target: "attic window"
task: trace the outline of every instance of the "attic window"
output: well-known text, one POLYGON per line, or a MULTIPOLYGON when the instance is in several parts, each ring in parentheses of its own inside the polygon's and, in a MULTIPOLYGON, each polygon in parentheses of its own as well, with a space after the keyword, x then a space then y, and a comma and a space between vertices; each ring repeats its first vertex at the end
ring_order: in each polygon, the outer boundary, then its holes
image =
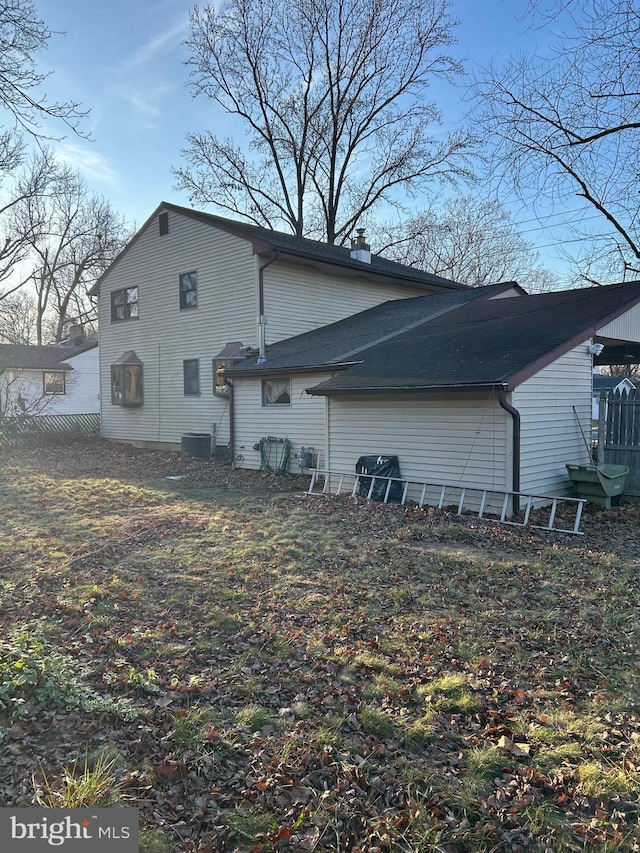
POLYGON ((111 365, 111 398, 112 404, 127 407, 134 407, 143 405, 143 367, 142 363, 134 351, 126 351, 116 362, 111 365))
POLYGON ((159 215, 158 219, 159 229, 159 236, 163 236, 169 233, 168 213, 164 212, 159 215))

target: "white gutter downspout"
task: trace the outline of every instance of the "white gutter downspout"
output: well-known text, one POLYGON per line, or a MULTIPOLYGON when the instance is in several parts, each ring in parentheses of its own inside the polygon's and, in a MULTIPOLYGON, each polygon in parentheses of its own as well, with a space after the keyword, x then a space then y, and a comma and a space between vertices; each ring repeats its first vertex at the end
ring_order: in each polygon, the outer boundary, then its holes
POLYGON ((258 331, 258 348, 259 354, 256 364, 263 364, 267 361, 266 356, 266 336, 265 332, 266 322, 264 292, 264 270, 279 257, 279 251, 275 250, 274 256, 267 262, 263 266, 259 267, 259 314, 257 319, 258 331))

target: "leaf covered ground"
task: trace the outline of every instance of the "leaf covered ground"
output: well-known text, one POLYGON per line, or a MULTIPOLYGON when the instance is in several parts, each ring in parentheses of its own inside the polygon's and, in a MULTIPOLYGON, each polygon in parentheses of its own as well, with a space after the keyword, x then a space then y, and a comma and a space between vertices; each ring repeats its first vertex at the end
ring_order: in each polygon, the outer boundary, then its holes
POLYGON ((431 509, 370 504, 361 499, 304 496, 307 477, 282 478, 100 441, 0 450, 0 806, 27 806, 48 796, 49 804, 116 803, 139 807, 143 853, 359 851, 640 851, 639 583, 640 507, 587 510, 582 537, 502 526, 431 509), (108 767, 108 794, 82 784, 108 767))

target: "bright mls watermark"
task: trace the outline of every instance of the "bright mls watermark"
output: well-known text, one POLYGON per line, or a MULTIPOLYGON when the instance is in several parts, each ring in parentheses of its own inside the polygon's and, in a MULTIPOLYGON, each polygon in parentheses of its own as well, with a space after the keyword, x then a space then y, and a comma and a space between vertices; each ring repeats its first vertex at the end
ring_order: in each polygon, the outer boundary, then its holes
POLYGON ((69 853, 138 853, 138 810, 134 808, 86 808, 66 809, 36 807, 32 808, 0 808, 0 850, 10 853, 39 853, 56 849, 69 853))

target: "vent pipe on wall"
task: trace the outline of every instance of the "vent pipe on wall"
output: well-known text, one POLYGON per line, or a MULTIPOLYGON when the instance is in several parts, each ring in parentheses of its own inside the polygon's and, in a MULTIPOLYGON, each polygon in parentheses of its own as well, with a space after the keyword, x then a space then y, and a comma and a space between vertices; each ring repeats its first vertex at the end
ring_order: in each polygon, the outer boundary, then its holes
POLYGON ((258 329, 258 345, 259 355, 257 360, 257 364, 262 364, 266 362, 266 336, 265 332, 266 322, 266 317, 264 314, 260 314, 257 319, 258 329))

